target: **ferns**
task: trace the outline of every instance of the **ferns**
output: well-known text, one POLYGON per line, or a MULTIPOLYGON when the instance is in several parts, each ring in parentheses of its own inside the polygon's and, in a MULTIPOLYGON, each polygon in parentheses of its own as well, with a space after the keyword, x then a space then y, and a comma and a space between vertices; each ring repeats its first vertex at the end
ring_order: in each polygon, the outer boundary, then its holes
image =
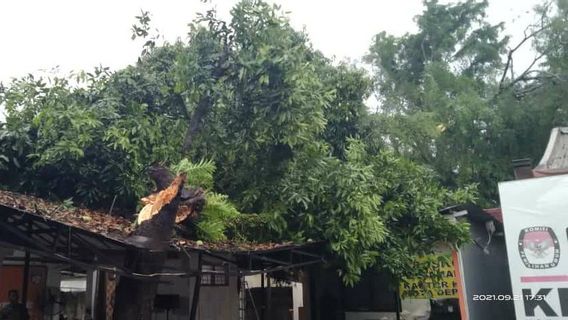
POLYGON ((213 161, 209 160, 202 160, 197 163, 193 163, 187 159, 183 159, 176 165, 172 166, 172 170, 177 174, 182 173, 187 173, 187 184, 189 185, 201 187, 207 190, 206 197, 206 204, 200 216, 197 226, 197 234, 200 239, 210 241, 220 241, 226 239, 225 231, 239 213, 235 206, 229 201, 228 196, 222 194, 216 193, 212 190, 213 184, 213 174, 215 171, 215 165, 213 161))
POLYGON ((199 238, 204 240, 215 241, 225 240, 226 238, 225 231, 239 213, 233 204, 229 201, 227 196, 212 192, 208 192, 206 197, 207 201, 206 205, 200 216, 197 233, 199 238))
POLYGON ((187 159, 183 159, 176 165, 172 166, 172 171, 178 174, 183 172, 187 174, 187 185, 197 186, 201 187, 205 189, 211 189, 213 186, 213 175, 216 168, 214 162, 210 160, 202 160, 197 163, 193 163, 187 159))

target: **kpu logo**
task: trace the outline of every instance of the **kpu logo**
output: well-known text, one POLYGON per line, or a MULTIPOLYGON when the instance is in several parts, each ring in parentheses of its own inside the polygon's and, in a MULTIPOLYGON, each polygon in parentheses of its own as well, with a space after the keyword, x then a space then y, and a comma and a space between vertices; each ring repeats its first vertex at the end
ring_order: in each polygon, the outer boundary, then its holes
POLYGON ((559 242, 554 232, 550 227, 542 226, 535 226, 522 229, 519 236, 518 247, 520 256, 525 266, 531 269, 544 269, 553 268, 558 265, 560 257, 560 249, 559 242))

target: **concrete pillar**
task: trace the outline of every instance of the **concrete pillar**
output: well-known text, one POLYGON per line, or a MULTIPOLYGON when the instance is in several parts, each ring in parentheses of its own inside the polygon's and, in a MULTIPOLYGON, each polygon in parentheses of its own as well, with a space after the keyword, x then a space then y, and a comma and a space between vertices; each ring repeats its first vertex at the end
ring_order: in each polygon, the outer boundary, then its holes
POLYGON ((292 286, 293 308, 293 320, 300 320, 300 314, 299 316, 300 308, 304 307, 303 287, 302 283, 296 282, 292 282, 292 286))

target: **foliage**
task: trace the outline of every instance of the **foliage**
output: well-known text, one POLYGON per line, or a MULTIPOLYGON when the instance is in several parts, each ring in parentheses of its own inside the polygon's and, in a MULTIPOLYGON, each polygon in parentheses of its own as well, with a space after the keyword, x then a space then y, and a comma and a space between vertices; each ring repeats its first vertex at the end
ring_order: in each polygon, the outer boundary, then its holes
POLYGON ((172 167, 172 172, 179 173, 183 172, 187 174, 187 184, 191 186, 199 186, 204 188, 209 189, 213 187, 213 175, 215 171, 215 164, 210 160, 202 160, 197 163, 191 163, 188 159, 184 158, 177 164, 172 167))
MULTIPOLYGON (((565 15, 551 16, 547 6, 540 9, 541 22, 526 31, 527 41, 534 37, 537 49, 547 56, 548 71, 529 69, 520 75, 508 77, 511 65, 502 65, 508 37, 501 35, 503 24, 491 25, 484 20, 487 1, 469 1, 447 4, 441 4, 434 0, 426 0, 424 13, 417 17, 418 33, 396 37, 381 33, 376 36, 366 60, 374 66, 377 91, 381 104, 379 111, 371 122, 378 125, 368 129, 368 136, 373 138, 377 144, 391 148, 398 154, 428 166, 436 172, 441 183, 450 188, 464 187, 472 183, 479 184, 480 204, 487 206, 498 206, 497 182, 512 178, 511 160, 528 157, 540 159, 552 126, 566 125, 566 106, 563 102, 566 80, 560 80, 566 71, 550 73, 564 60, 555 58, 562 51, 559 45, 566 25, 565 15), (501 83, 496 80, 503 76, 501 83)), ((559 1, 559 9, 564 1, 559 1)))
POLYGON ((237 241, 249 241, 253 240, 259 242, 270 242, 282 236, 278 232, 277 223, 272 215, 266 213, 262 214, 257 214, 250 213, 246 214, 235 215, 227 225, 226 234, 228 238, 237 241))
POLYGON ((212 192, 207 192, 206 195, 207 202, 200 216, 200 218, 197 224, 197 234, 200 239, 211 241, 217 241, 226 239, 226 230, 228 226, 239 213, 233 204, 230 203, 227 196, 212 192))
MULTIPOLYGON (((469 106, 479 104, 479 77, 456 76, 446 62, 449 50, 466 45, 456 61, 470 61, 461 73, 483 70, 494 63, 492 50, 480 50, 494 42, 493 27, 482 24, 475 35, 458 25, 459 11, 431 2, 432 17, 420 20, 425 27, 450 12, 447 23, 428 44, 428 59, 418 56, 418 60, 403 50, 389 57, 404 57, 403 66, 381 65, 388 71, 382 78, 395 90, 383 92, 388 102, 404 98, 385 115, 369 115, 364 103, 372 89, 372 81, 363 70, 347 64, 336 65, 312 48, 306 34, 294 30, 278 8, 259 1, 243 1, 233 8, 231 21, 221 21, 210 11, 190 25, 189 41, 156 46, 150 33, 148 14, 141 14, 135 35, 151 38, 138 62, 112 74, 101 68, 92 74, 78 74, 79 85, 71 85, 68 79, 56 79, 51 83, 29 77, 12 82, 0 94, 0 102, 7 106, 8 116, 0 134, 2 183, 18 190, 62 199, 72 197, 76 203, 105 207, 116 197, 118 207, 132 210, 138 198, 150 189, 144 168, 156 161, 173 164, 173 170, 189 172, 189 184, 206 188, 208 201, 198 226, 198 236, 208 240, 235 239, 262 240, 327 241, 345 283, 355 283, 364 269, 374 266, 391 272, 397 278, 413 273, 412 255, 429 253, 438 241, 458 246, 467 239, 467 225, 449 223, 437 213, 441 207, 474 200, 468 176, 446 188, 437 182, 436 172, 404 157, 420 160, 413 148, 424 148, 424 156, 433 148, 431 141, 443 116, 421 100, 442 97, 451 89, 464 105, 460 112, 443 99, 444 111, 456 120, 476 118, 468 113, 469 106), (417 71, 422 78, 427 95, 412 89, 417 71), (415 146, 409 146, 413 132, 421 133, 415 146), (397 136, 395 130, 409 130, 404 136, 397 136), (449 42, 441 38, 448 33, 454 38, 449 42), (408 77, 397 82, 402 73, 408 77)), ((431 39, 425 32, 419 38, 407 36, 405 47, 431 39)), ((395 50, 395 38, 384 38, 378 47, 395 50)), ((476 9, 464 11, 468 21, 479 23, 476 9)), ((467 127, 443 121, 446 132, 467 127)), ((437 145, 440 154, 450 155, 451 148, 437 145)))
MULTIPOLYGON (((167 159, 175 150, 177 131, 182 123, 178 120, 152 116, 147 112, 148 107, 145 103, 128 102, 123 104, 109 96, 94 92, 93 88, 72 87, 66 79, 53 79, 50 84, 41 79, 37 81, 31 76, 13 82, 0 97, 1 102, 6 105, 7 115, 0 143, 7 146, 2 150, 10 150, 5 156, 12 162, 8 167, 8 179, 15 189, 61 199, 72 197, 77 201, 92 206, 106 206, 116 197, 120 206, 133 209, 137 199, 146 193, 148 180, 144 171, 145 166, 153 161, 167 159), (168 139, 171 144, 163 144, 168 139)), ((102 86, 107 82, 106 78, 97 79, 95 75, 89 75, 86 80, 102 86)))
POLYGON ((206 203, 199 217, 196 227, 199 239, 210 241, 218 241, 226 239, 226 230, 229 226, 239 214, 238 210, 235 207, 229 200, 227 196, 211 191, 213 184, 213 174, 215 170, 215 164, 209 160, 207 161, 203 160, 197 163, 192 163, 187 159, 183 159, 177 164, 172 166, 172 171, 177 174, 182 173, 186 173, 187 177, 186 185, 191 186, 199 186, 208 189, 206 192, 206 203))
POLYGON ((284 181, 282 198, 288 209, 284 217, 287 232, 295 232, 294 236, 313 239, 327 239, 330 243, 330 247, 344 266, 343 279, 348 283, 354 283, 364 269, 372 265, 388 271, 397 279, 413 273, 412 264, 415 256, 431 252, 434 244, 438 242, 461 244, 468 240, 468 227, 463 224, 452 224, 439 214, 439 210, 447 204, 472 202, 474 193, 466 189, 452 192, 433 182, 432 172, 407 160, 398 157, 387 151, 376 154, 369 153, 364 143, 357 140, 350 140, 346 152, 347 162, 328 156, 321 150, 315 150, 294 162, 290 177, 284 181))

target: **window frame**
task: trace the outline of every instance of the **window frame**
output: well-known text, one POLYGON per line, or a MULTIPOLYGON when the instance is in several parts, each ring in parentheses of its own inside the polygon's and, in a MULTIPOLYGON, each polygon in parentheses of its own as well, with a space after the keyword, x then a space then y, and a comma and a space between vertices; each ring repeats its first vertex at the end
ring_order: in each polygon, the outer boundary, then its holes
POLYGON ((204 261, 201 267, 201 280, 200 285, 207 287, 222 287, 229 286, 229 265, 225 263, 216 263, 208 261, 204 261), (204 279, 208 279, 210 280, 204 283, 204 279), (208 276, 207 278, 203 276, 208 276))

